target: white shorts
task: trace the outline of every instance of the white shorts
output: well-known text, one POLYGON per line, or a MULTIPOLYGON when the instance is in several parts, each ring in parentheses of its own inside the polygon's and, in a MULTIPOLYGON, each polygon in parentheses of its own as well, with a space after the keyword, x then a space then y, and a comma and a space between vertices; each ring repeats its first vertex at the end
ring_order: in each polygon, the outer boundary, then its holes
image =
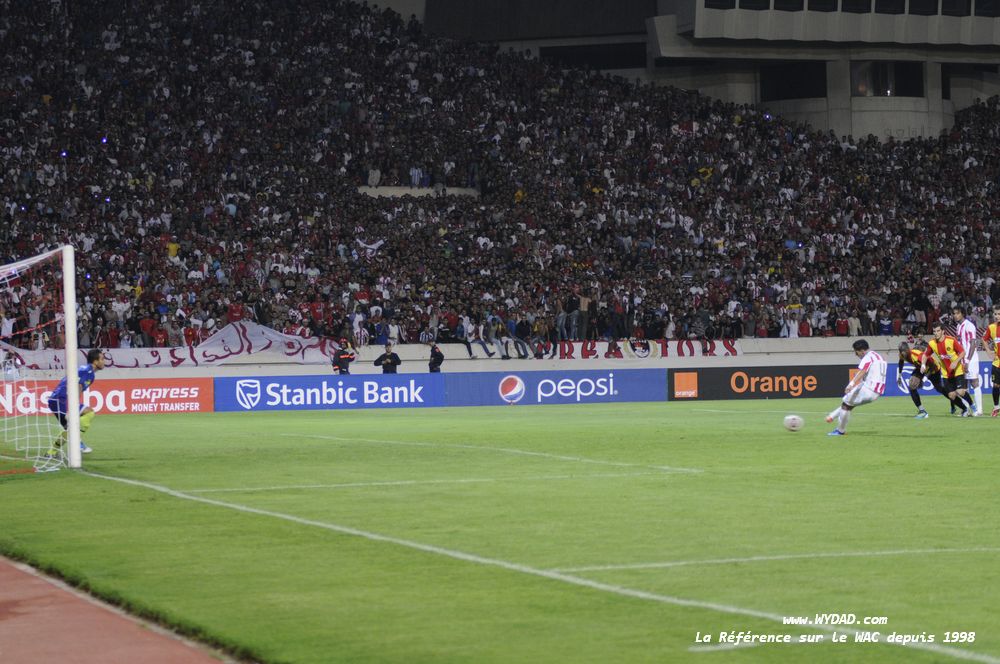
POLYGON ((966 375, 968 378, 971 386, 971 381, 974 379, 978 379, 982 384, 982 378, 979 371, 979 363, 978 352, 973 354, 972 358, 969 362, 967 368, 966 375))
POLYGON ((873 402, 878 399, 881 395, 866 385, 863 384, 856 387, 850 392, 846 394, 843 399, 843 403, 852 406, 857 406, 873 402))

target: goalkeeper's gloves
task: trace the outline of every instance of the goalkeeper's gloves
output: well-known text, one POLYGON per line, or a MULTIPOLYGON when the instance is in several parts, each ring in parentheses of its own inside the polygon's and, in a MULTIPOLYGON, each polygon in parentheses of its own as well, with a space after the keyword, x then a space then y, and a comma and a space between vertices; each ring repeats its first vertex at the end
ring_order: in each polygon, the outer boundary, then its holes
POLYGON ((904 391, 908 391, 907 386, 902 376, 903 375, 897 375, 897 384, 900 390, 904 391))

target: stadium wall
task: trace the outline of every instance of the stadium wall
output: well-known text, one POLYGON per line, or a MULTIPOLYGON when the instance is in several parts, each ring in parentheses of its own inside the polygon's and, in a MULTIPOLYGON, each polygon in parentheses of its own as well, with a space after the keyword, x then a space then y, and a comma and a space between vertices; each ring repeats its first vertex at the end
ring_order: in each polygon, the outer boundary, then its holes
MULTIPOLYGON (((841 41, 779 39, 770 33, 750 37, 694 35, 695 15, 684 8, 701 11, 701 4, 682 2, 675 7, 676 13, 653 17, 647 21, 650 56, 660 83, 695 90, 726 101, 757 104, 775 114, 844 136, 862 137, 871 134, 883 139, 939 135, 941 131, 954 125, 954 113, 998 92, 998 74, 987 70, 996 66, 995 50, 979 45, 978 37, 969 43, 958 41, 939 46, 931 39, 903 40, 907 43, 886 43, 884 36, 869 42, 852 37, 841 41), (898 89, 890 95, 861 96, 852 90, 851 63, 879 61, 919 63, 923 70, 922 89, 918 97, 899 96, 898 89), (827 88, 824 96, 764 102, 761 87, 761 67, 804 61, 826 63, 827 88)), ((741 23, 734 18, 745 15, 783 25, 794 18, 816 22, 817 26, 855 34, 842 26, 865 17, 851 14, 835 15, 836 21, 822 12, 707 11, 713 19, 726 18, 720 25, 754 31, 764 29, 755 21, 741 23)), ((939 19, 953 27, 971 19, 953 19, 949 17, 911 17, 939 19)), ((793 22, 790 29, 797 30, 806 24, 793 22)), ((1000 19, 987 19, 988 24, 1000 24, 1000 19)), ((872 15, 871 20, 886 18, 872 15)))
MULTIPOLYGON (((573 359, 519 360, 446 360, 443 373, 428 373, 425 346, 403 345, 396 348, 404 360, 399 375, 382 375, 372 363, 378 348, 362 348, 353 375, 334 375, 327 365, 266 364, 252 357, 253 363, 170 369, 107 369, 84 395, 84 404, 103 414, 238 412, 269 410, 320 410, 458 406, 519 405, 827 397, 840 397, 857 364, 850 347, 854 338, 746 339, 715 346, 711 355, 690 354, 687 342, 670 342, 684 346, 684 355, 678 355, 678 346, 668 348, 668 357, 607 357, 607 343, 592 358, 579 358, 580 342, 575 342, 573 359)), ((15 414, 48 415, 45 405, 58 377, 31 385, 0 382, 0 416, 15 414)), ((896 348, 903 337, 868 337, 873 349, 882 353, 889 363, 885 396, 908 396, 897 384, 896 348)), ((992 354, 981 352, 980 369, 984 393, 990 391, 992 354)), ((463 346, 448 345, 445 356, 467 355, 463 346)), ((937 394, 926 380, 920 391, 929 398, 937 394)), ((908 379, 913 369, 904 366, 903 379, 908 379)))
MULTIPOLYGON (((738 367, 853 364, 852 337, 773 339, 742 339, 732 342, 733 353, 721 340, 711 347, 711 355, 702 355, 700 342, 670 341, 665 358, 658 351, 658 344, 653 342, 653 353, 644 358, 635 356, 623 343, 622 358, 610 356, 608 342, 597 342, 593 347, 593 354, 584 359, 580 342, 572 343, 572 357, 557 348, 554 358, 519 360, 486 359, 479 344, 472 346, 478 359, 469 359, 465 347, 459 344, 440 344, 445 359, 443 373, 517 372, 550 370, 555 371, 596 369, 649 368, 738 367)), ((326 364, 293 364, 281 353, 262 352, 232 359, 225 364, 210 366, 184 366, 172 368, 126 369, 108 368, 100 374, 102 380, 114 378, 158 378, 167 372, 172 376, 195 377, 224 377, 266 375, 330 375, 331 367, 326 364)), ((420 344, 403 344, 393 347, 404 363, 398 368, 401 374, 428 374, 429 348, 420 344)), ((381 369, 372 364, 383 348, 369 345, 357 351, 357 359, 351 366, 352 375, 381 374, 381 369)), ((899 343, 908 338, 900 336, 873 336, 867 338, 873 349, 894 361, 899 343)), ((981 352, 982 361, 992 362, 992 354, 981 352)))

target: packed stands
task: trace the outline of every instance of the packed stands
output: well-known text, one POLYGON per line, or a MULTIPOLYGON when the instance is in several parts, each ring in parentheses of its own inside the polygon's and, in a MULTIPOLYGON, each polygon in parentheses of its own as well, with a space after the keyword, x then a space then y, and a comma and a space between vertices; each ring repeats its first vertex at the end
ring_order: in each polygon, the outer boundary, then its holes
MULTIPOLYGON (((350 1, 186 2, 28 3, 0 0, 0 263, 72 242, 78 250, 81 346, 196 344, 226 322, 248 318, 290 333, 354 338, 358 343, 459 337, 505 352, 494 340, 507 336, 533 343, 569 338, 659 338, 886 334, 935 321, 956 301, 971 308, 980 324, 1000 293, 992 275, 1000 256, 993 230, 1000 180, 1000 105, 995 97, 961 112, 951 133, 936 139, 881 143, 873 137, 839 137, 790 124, 753 107, 722 103, 696 94, 581 70, 566 70, 491 46, 426 37, 417 22, 350 1), (358 194, 358 186, 437 187, 435 197, 374 198, 358 194), (448 187, 475 187, 480 198, 448 195, 448 187)), ((58 318, 51 308, 51 284, 12 281, 0 293, 0 333, 22 347, 58 343, 58 318)))

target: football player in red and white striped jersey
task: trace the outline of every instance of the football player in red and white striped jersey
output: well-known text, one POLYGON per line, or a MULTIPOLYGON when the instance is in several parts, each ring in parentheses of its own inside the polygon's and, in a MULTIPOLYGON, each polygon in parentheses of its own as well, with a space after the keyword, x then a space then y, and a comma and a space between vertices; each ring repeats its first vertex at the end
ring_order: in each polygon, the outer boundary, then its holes
POLYGON ((956 324, 956 336, 965 350, 966 372, 969 387, 973 397, 974 404, 973 416, 982 416, 982 393, 980 387, 981 378, 979 372, 979 360, 978 356, 979 338, 977 327, 970 319, 966 317, 964 308, 956 305, 951 311, 956 324))
POLYGON ((838 419, 838 426, 827 435, 833 436, 842 436, 846 434, 846 429, 852 410, 857 406, 873 402, 884 393, 887 370, 887 364, 884 358, 878 353, 871 350, 867 341, 859 338, 852 346, 855 354, 860 360, 857 372, 847 385, 844 398, 840 406, 829 413, 825 419, 828 423, 838 419))

